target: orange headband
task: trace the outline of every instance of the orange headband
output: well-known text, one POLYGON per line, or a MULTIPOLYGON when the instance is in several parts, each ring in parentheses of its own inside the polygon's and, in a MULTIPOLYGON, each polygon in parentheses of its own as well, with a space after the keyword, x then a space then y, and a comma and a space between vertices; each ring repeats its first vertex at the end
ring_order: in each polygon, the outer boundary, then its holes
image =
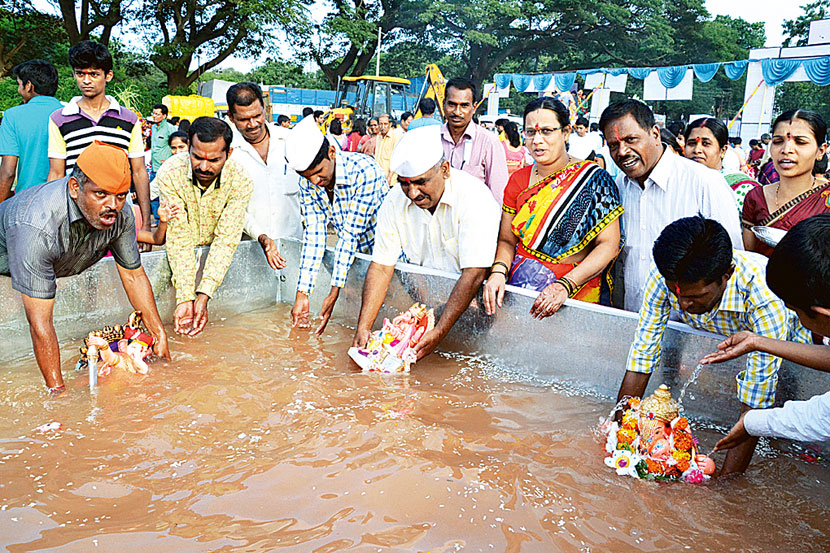
POLYGON ((114 194, 126 193, 129 189, 131 184, 131 173, 129 161, 126 152, 121 148, 96 140, 84 149, 77 159, 76 164, 90 180, 107 192, 114 194))

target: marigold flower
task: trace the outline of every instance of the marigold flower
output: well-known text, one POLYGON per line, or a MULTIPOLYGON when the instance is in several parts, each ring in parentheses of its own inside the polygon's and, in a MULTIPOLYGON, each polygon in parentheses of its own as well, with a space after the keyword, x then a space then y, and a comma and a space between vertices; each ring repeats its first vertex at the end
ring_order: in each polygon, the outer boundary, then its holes
POLYGON ((674 444, 676 449, 686 451, 690 450, 693 444, 691 433, 684 431, 675 432, 673 437, 674 439, 674 444))

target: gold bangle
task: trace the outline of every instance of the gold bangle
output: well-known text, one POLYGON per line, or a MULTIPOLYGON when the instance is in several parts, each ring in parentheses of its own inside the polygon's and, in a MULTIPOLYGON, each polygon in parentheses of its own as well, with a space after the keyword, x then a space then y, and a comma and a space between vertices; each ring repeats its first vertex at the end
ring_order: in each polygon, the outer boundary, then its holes
POLYGON ((507 279, 507 274, 506 272, 496 271, 492 271, 491 269, 490 276, 492 276, 496 274, 503 275, 505 278, 505 282, 507 279))
POLYGON ((491 271, 492 273, 492 269, 499 265, 503 266, 506 272, 509 271, 509 267, 505 263, 500 261, 497 261, 493 263, 491 267, 491 271))
POLYGON ((565 288, 569 298, 574 297, 576 290, 576 286, 571 280, 564 277, 560 277, 554 282, 559 284, 565 288))

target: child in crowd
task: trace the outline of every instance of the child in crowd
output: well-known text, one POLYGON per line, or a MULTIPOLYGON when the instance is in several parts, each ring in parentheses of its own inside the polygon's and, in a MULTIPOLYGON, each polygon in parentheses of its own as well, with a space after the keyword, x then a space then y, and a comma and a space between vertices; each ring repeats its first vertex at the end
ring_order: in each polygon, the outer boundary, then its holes
MULTIPOLYGON (((168 143, 171 150, 171 158, 176 155, 182 153, 187 152, 189 148, 189 141, 187 133, 180 130, 172 133, 168 138, 168 143)), ((155 177, 150 183, 151 210, 154 218, 160 222, 160 216, 159 212, 160 202, 160 193, 155 177)), ((146 242, 159 245, 164 242, 164 232, 161 233, 161 242, 146 241, 146 242)), ((167 220, 175 216, 173 213, 167 220)), ((140 238, 138 241, 141 242, 140 238)))
MULTIPOLYGON (((787 307, 795 311, 804 327, 821 336, 825 345, 830 334, 830 240, 830 214, 820 214, 804 220, 793 227, 778 244, 769 258, 766 271, 767 284, 772 291, 786 302, 787 307)), ((716 444, 716 450, 732 449, 754 436, 780 437, 803 441, 822 441, 830 439, 830 391, 805 401, 789 401, 781 408, 748 410, 726 436, 716 444)), ((738 332, 717 346, 720 351, 706 356, 701 363, 715 363, 731 359, 750 352, 759 351, 778 356, 817 370, 830 372, 830 346, 802 344, 765 338, 750 332, 738 332)))

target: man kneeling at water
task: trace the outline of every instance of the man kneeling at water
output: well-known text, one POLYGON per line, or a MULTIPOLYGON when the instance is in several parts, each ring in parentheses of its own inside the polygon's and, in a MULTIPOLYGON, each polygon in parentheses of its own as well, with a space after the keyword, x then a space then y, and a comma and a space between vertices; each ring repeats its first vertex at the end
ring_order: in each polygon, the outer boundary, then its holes
MULTIPOLYGON (((830 333, 830 214, 820 214, 800 222, 790 230, 772 252, 767 265, 766 280, 771 290, 785 301, 787 306, 796 312, 802 324, 808 329, 821 336, 826 344, 830 333)), ((738 447, 754 436, 778 437, 811 442, 830 440, 830 391, 805 401, 788 401, 780 408, 746 411, 727 436, 716 444, 716 450, 726 450, 738 447)), ((704 358, 703 363, 714 363, 736 358, 747 353, 760 351, 780 357, 820 371, 830 372, 830 346, 784 342, 744 331, 730 337, 718 346, 720 351, 704 358)))
POLYGON ((364 286, 362 304, 353 345, 359 347, 366 346, 373 325, 384 299, 398 259, 425 267, 460 274, 435 328, 425 334, 416 349, 419 359, 429 354, 446 335, 469 304, 485 278, 494 258, 499 224, 499 208, 485 184, 467 173, 453 169, 444 159, 438 127, 426 126, 406 133, 394 150, 391 160, 391 171, 398 175, 399 185, 391 190, 380 207, 371 264, 368 270, 364 286))
MULTIPOLYGON (((627 368, 618 397, 643 395, 651 373, 660 363, 661 341, 671 313, 677 313, 681 321, 694 328, 725 335, 745 330, 777 340, 810 341, 809 333, 801 326, 796 317, 770 290, 763 279, 765 258, 753 253, 733 250, 728 232, 716 221, 699 216, 680 219, 666 226, 653 245, 653 262, 648 276, 635 339, 628 356, 627 368)), ((756 351, 747 357, 746 370, 736 375, 738 398, 742 404, 742 413, 751 408, 768 408, 774 403, 778 370, 782 359, 756 351)), ((748 467, 758 438, 749 440, 729 451, 720 474, 742 472, 748 467)))
POLYGON ((167 337, 159 316, 150 283, 142 267, 137 247, 135 223, 132 209, 124 209, 131 182, 130 166, 126 153, 120 148, 96 141, 79 154, 72 175, 28 189, 0 204, 0 275, 11 276, 13 288, 21 293, 34 347, 35 357, 50 391, 59 392, 65 389, 61 373, 58 340, 52 320, 57 278, 81 273, 111 251, 121 280, 133 307, 142 312, 148 329, 155 340, 154 350, 159 355, 169 358, 167 337))

